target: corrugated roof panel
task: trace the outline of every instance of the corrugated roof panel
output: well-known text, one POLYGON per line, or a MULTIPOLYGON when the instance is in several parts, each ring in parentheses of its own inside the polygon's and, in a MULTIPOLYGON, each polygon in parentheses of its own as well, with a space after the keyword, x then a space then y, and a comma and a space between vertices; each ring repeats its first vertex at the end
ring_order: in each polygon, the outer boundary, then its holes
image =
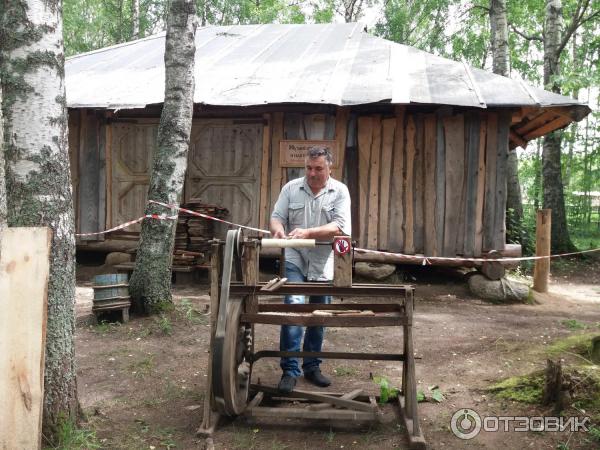
MULTIPOLYGON (((502 77, 418 50, 369 35, 357 24, 337 24, 287 25, 271 24, 199 28, 196 35, 196 81, 195 102, 216 105, 255 105, 269 103, 321 103, 341 105, 362 104, 390 101, 396 104, 421 103, 479 107, 492 106, 526 106, 583 105, 576 100, 534 88, 527 89, 518 81, 502 77)), ((65 66, 68 107, 129 108, 164 102, 164 54, 165 38, 163 34, 69 58, 65 66)))

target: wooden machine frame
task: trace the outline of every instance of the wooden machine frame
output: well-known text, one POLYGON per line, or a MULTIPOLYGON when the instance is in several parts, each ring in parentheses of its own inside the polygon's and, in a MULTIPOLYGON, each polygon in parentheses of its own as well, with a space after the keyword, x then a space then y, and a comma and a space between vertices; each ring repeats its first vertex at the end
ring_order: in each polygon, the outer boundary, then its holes
POLYGON ((198 434, 208 436, 213 434, 221 416, 235 417, 241 415, 252 417, 272 416, 301 419, 319 419, 368 421, 377 419, 376 398, 363 395, 361 390, 345 394, 314 392, 295 389, 289 394, 280 394, 275 387, 251 383, 251 369, 254 362, 265 357, 301 357, 310 356, 333 359, 402 361, 402 385, 397 402, 412 449, 424 449, 426 445, 418 421, 414 355, 412 338, 414 286, 407 285, 352 284, 352 249, 349 237, 338 237, 334 239, 335 270, 333 282, 287 283, 285 278, 265 283, 259 281, 259 247, 290 247, 331 244, 297 239, 287 240, 244 238, 240 230, 230 230, 226 242, 215 240, 212 245, 210 294, 211 300, 211 331, 207 386, 203 418, 198 434), (255 324, 342 327, 366 327, 401 326, 403 331, 403 353, 310 352, 287 352, 272 350, 255 351, 253 341, 255 324), (259 302, 260 296, 293 295, 326 295, 346 297, 389 297, 387 301, 360 303, 308 304, 268 304, 259 302), (264 397, 303 399, 311 403, 308 408, 260 406, 264 397), (324 314, 313 314, 317 310, 324 314))

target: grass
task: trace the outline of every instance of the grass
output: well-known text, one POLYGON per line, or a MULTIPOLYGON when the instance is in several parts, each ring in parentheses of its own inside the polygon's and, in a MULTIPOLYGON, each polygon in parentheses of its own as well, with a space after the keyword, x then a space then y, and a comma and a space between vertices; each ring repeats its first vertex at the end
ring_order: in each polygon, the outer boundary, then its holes
POLYGON ((330 429, 325 435, 325 439, 327 443, 332 443, 334 440, 336 435, 334 431, 330 428, 330 429))
POLYGON ((232 448, 242 450, 252 450, 260 448, 258 442, 256 442, 256 437, 259 432, 259 429, 251 429, 239 430, 234 427, 233 429, 232 444, 232 448))
POLYGON ((536 404, 540 402, 542 398, 544 379, 544 374, 541 370, 531 374, 520 376, 514 376, 494 384, 487 389, 500 398, 531 404, 536 404))
POLYGON ((561 321, 561 324, 571 330, 576 330, 585 329, 586 325, 582 323, 575 319, 566 319, 561 321))
POLYGON ((155 356, 151 355, 141 360, 131 363, 128 367, 129 371, 133 373, 137 377, 143 378, 151 374, 153 370, 154 366, 154 357, 155 356))
POLYGON ((208 323, 208 314, 203 314, 195 308, 191 300, 187 299, 182 299, 180 303, 176 307, 176 309, 181 316, 188 322, 193 325, 202 324, 208 323))
POLYGON ((354 376, 358 373, 357 369, 350 367, 341 366, 339 367, 334 368, 334 372, 335 376, 341 377, 346 376, 354 376))
POLYGON ((105 334, 109 332, 116 331, 117 327, 121 327, 121 323, 119 322, 109 322, 105 320, 103 320, 97 324, 93 326, 94 331, 100 334, 105 334))
POLYGON ((163 332, 163 334, 170 336, 172 334, 173 328, 171 321, 166 315, 162 314, 161 314, 159 318, 155 320, 157 324, 159 329, 163 332))
POLYGON ((55 446, 46 447, 49 449, 60 450, 91 450, 100 449, 101 445, 97 437, 95 432, 84 428, 78 428, 74 422, 70 420, 60 420, 57 436, 58 441, 55 446))
POLYGON ((547 354, 550 356, 556 356, 562 354, 578 355, 590 360, 592 348, 591 340, 595 335, 595 333, 585 333, 583 334, 578 334, 566 337, 567 338, 560 339, 552 343, 546 350, 547 354))

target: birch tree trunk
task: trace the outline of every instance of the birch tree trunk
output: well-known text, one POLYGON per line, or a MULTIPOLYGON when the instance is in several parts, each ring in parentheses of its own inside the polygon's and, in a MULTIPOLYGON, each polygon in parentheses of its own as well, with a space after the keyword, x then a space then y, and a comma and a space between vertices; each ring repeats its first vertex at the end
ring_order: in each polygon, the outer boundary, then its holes
POLYGON ((3 118, 2 111, 2 84, 0 79, 0 234, 7 224, 7 210, 6 195, 5 172, 4 165, 5 167, 4 148, 3 118))
MULTIPOLYGON (((195 40, 196 25, 195 4, 193 0, 171 0, 168 19, 165 54, 165 99, 158 131, 156 152, 154 158, 148 198, 165 203, 178 205, 181 197, 186 169, 193 113, 195 40)), ((172 302, 171 291, 171 265, 176 221, 147 219, 143 221, 136 259, 136 264, 130 282, 130 293, 137 302, 143 302, 146 312, 154 312, 159 310, 164 302, 172 302)), ((146 209, 146 214, 177 213, 167 211, 150 203, 146 209)))
POLYGON ((140 30, 140 5, 139 0, 132 0, 131 6, 132 20, 132 40, 139 39, 140 30))
POLYGON ((23 0, 19 1, 6 1, 0 18, 3 38, 1 42, 1 59, 4 89, 3 96, 7 206, 8 226, 49 226, 52 230, 48 292, 48 307, 44 380, 43 431, 45 439, 53 442, 57 429, 63 421, 76 421, 78 410, 74 347, 75 250, 73 209, 67 140, 67 121, 64 79, 64 58, 62 28, 62 2, 58 0, 23 0))
MULTIPOLYGON (((575 248, 571 242, 567 225, 561 167, 561 155, 562 131, 557 131, 545 136, 543 141, 542 166, 543 202, 544 208, 550 208, 552 212, 551 248, 553 253, 570 251, 575 248)), ((559 73, 559 62, 561 46, 562 7, 561 0, 546 0, 544 35, 544 80, 545 88, 560 94, 560 88, 556 80, 559 73)))
MULTIPOLYGON (((506 230, 507 238, 512 242, 523 244, 524 235, 522 231, 523 210, 520 184, 518 173, 518 159, 516 150, 509 151, 507 163, 507 193, 506 216, 506 230)), ((509 70, 508 26, 506 0, 490 0, 490 13, 489 11, 491 34, 491 41, 493 65, 493 72, 505 76, 509 76, 509 70)))

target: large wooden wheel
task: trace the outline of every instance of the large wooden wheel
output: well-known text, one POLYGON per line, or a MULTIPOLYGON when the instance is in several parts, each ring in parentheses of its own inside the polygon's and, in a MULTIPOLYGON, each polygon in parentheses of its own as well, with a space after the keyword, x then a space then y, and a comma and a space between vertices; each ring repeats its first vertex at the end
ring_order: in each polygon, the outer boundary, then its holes
POLYGON ((237 416, 244 411, 247 405, 251 374, 252 328, 250 324, 240 322, 240 316, 242 312, 242 299, 230 300, 228 305, 226 330, 224 342, 222 366, 222 376, 224 408, 226 415, 237 416))

